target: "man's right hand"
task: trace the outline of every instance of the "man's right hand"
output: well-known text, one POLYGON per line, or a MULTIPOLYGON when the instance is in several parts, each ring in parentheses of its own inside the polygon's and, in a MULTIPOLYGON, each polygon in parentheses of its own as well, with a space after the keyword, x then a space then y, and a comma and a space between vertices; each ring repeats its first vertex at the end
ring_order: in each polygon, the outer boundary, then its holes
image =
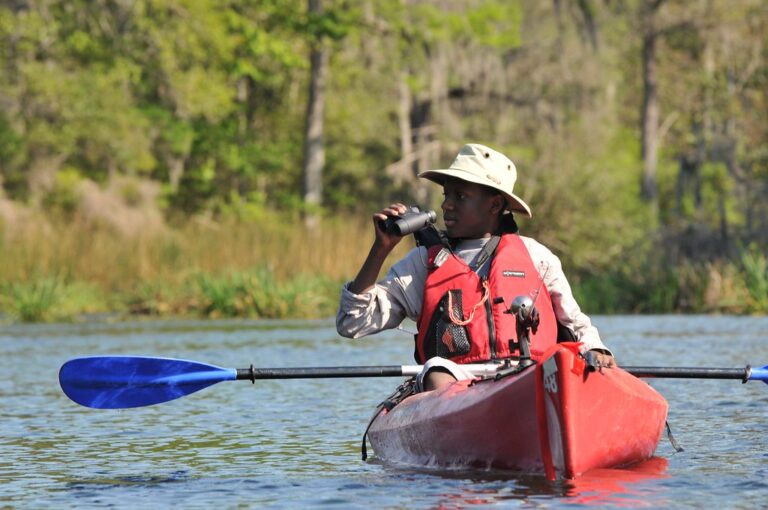
POLYGON ((393 203, 372 216, 376 235, 375 240, 366 259, 355 278, 350 284, 348 288, 353 293, 360 294, 372 288, 387 256, 402 239, 399 235, 386 233, 381 227, 379 222, 386 221, 388 217, 402 215, 407 211, 407 207, 403 204, 399 203, 393 203))
POLYGON ((375 244, 378 249, 386 250, 387 253, 393 249, 403 238, 396 234, 391 234, 382 229, 382 223, 386 221, 389 217, 401 216, 407 212, 407 206, 401 203, 393 203, 373 215, 373 221, 376 234, 376 239, 375 244))

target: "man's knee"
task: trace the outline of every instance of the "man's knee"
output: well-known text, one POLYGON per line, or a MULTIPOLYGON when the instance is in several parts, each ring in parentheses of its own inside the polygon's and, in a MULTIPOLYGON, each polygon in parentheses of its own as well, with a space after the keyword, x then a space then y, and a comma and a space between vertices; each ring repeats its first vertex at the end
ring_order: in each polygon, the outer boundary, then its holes
POLYGON ((424 377, 423 384, 424 391, 429 391, 441 388, 458 380, 446 369, 442 367, 434 367, 427 372, 424 377))

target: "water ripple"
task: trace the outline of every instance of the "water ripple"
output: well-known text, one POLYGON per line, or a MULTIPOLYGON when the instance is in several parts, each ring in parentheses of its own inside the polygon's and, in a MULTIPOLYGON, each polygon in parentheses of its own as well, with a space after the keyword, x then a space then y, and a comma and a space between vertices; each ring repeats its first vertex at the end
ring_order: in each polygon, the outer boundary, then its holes
MULTIPOLYGON (((62 363, 73 356, 100 354, 141 354, 195 359, 227 367, 396 364, 410 363, 412 347, 409 335, 395 331, 360 342, 337 338, 331 321, 142 321, 136 323, 8 326, 0 335, 0 348, 9 366, 0 386, 0 402, 4 415, 0 427, 0 505, 11 507, 67 507, 166 508, 170 507, 281 508, 553 508, 600 506, 637 508, 762 507, 768 487, 768 460, 763 433, 768 422, 768 389, 761 382, 743 385, 735 381, 652 380, 651 384, 666 396, 670 404, 669 422, 685 451, 677 454, 664 439, 651 466, 632 470, 602 470, 571 481, 547 482, 543 477, 508 473, 401 469, 360 458, 360 439, 374 405, 387 395, 400 379, 318 380, 227 382, 164 405, 117 411, 91 411, 70 402, 59 390, 55 376, 62 363)), ((646 316, 642 317, 598 317, 594 320, 622 363, 635 365, 742 366, 748 362, 765 364, 764 334, 768 329, 768 318, 646 316)))

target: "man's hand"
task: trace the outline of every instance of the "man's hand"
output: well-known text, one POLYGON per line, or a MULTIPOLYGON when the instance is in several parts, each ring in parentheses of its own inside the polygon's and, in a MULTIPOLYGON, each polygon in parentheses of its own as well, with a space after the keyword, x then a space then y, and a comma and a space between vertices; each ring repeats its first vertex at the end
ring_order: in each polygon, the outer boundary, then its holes
POLYGON ((401 203, 393 203, 372 216, 376 235, 375 246, 383 250, 388 253, 402 240, 401 236, 394 234, 390 234, 384 231, 381 227, 381 223, 385 221, 390 217, 401 216, 407 212, 407 207, 401 203))
POLYGON ((386 258, 396 245, 401 241, 402 237, 395 234, 390 234, 381 229, 379 221, 386 221, 387 217, 402 215, 407 211, 407 207, 403 204, 399 203, 395 203, 383 209, 379 212, 373 215, 373 221, 376 234, 376 237, 366 259, 355 278, 350 284, 348 288, 352 293, 359 294, 365 292, 374 286, 377 277, 383 265, 386 258))
POLYGON ((598 368, 612 368, 618 366, 613 356, 607 353, 597 350, 592 350, 588 352, 590 352, 592 359, 595 363, 598 368))

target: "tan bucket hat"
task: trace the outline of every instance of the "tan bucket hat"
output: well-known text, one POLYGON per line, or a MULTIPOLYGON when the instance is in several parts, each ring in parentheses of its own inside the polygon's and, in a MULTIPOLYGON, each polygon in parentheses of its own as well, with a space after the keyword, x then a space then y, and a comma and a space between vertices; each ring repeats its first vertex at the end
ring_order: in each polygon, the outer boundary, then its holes
POLYGON ((446 177, 453 177, 466 181, 487 186, 501 191, 507 200, 509 210, 521 213, 529 217, 532 215, 530 207, 520 198, 512 192, 517 178, 516 168, 513 162, 501 153, 480 144, 467 144, 461 149, 456 158, 448 169, 429 170, 420 173, 419 177, 425 178, 442 185, 446 177))

